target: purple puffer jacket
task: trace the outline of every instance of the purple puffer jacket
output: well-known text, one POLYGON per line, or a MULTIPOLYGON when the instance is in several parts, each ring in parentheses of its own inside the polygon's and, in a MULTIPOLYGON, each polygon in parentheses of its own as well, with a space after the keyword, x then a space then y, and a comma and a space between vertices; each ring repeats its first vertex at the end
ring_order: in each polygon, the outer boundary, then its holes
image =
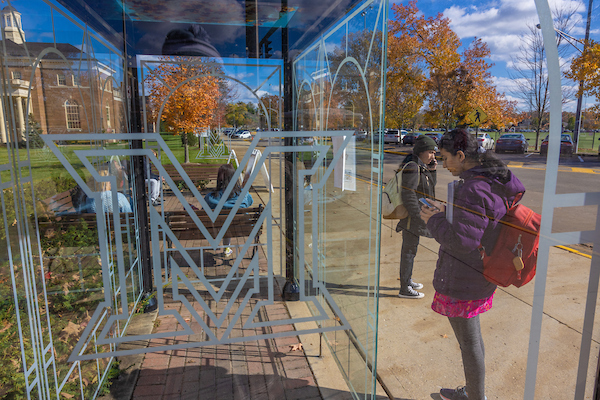
POLYGON ((508 179, 503 183, 497 178, 482 179, 477 176, 487 175, 481 167, 475 167, 461 174, 464 183, 456 189, 453 225, 448 222, 444 213, 435 214, 428 220, 427 227, 440 246, 438 259, 434 275, 433 286, 438 293, 460 300, 474 300, 487 298, 495 292, 496 285, 489 282, 483 276, 483 266, 478 248, 481 243, 488 249, 492 249, 500 230, 496 229, 499 220, 506 214, 505 200, 511 203, 519 192, 525 192, 525 188, 518 178, 509 171, 508 179))

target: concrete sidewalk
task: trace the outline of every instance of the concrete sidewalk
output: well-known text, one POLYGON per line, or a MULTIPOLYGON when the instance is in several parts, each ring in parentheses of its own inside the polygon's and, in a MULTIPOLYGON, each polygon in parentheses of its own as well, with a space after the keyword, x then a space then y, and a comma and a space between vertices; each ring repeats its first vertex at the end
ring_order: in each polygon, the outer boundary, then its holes
MULTIPOLYGON (((459 346, 447 319, 431 310, 433 295, 432 279, 439 246, 433 239, 422 238, 414 266, 413 279, 424 284, 422 291, 426 296, 422 299, 401 299, 397 297, 401 236, 388 226, 382 229, 382 237, 378 340, 378 375, 396 399, 439 399, 439 390, 443 387, 454 388, 465 384, 459 346)), ((550 251, 537 375, 536 398, 557 399, 573 399, 578 368, 591 259, 553 246, 550 251)), ((524 392, 535 280, 522 287, 497 288, 493 302, 493 308, 480 317, 483 338, 486 346, 486 395, 488 399, 522 399, 524 392)), ((585 398, 592 398, 599 351, 600 332, 595 326, 589 361, 585 359, 588 368, 585 386, 585 398)), ((597 304, 596 314, 600 311, 597 304)))

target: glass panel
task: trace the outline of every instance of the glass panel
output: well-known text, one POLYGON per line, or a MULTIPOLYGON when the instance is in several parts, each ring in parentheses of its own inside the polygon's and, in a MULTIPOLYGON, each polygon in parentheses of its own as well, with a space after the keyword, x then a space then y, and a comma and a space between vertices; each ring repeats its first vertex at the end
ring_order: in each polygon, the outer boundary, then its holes
POLYGON ((298 252, 303 255, 297 260, 299 269, 307 276, 303 286, 307 293, 319 293, 322 306, 330 310, 335 317, 334 321, 324 321, 323 326, 330 327, 347 322, 350 327, 342 332, 326 333, 328 342, 354 395, 360 398, 366 398, 375 393, 375 369, 377 352, 379 223, 379 143, 372 139, 381 128, 380 107, 383 102, 383 66, 386 62, 383 43, 386 30, 386 2, 365 2, 332 28, 322 34, 321 38, 297 58, 294 64, 296 81, 296 127, 307 135, 299 143, 304 146, 320 145, 330 147, 324 156, 317 151, 298 153, 296 157, 296 168, 303 181, 298 186, 304 200, 297 203, 297 213, 301 230, 297 237, 298 252), (340 134, 330 136, 328 131, 343 129, 340 134))
POLYGON ((1 372, 2 394, 11 397, 54 398, 58 392, 63 397, 95 398, 102 389, 112 358, 104 357, 96 361, 74 361, 70 359, 78 344, 82 354, 96 354, 106 350, 96 342, 106 322, 94 320, 94 312, 108 299, 113 314, 124 314, 125 318, 109 330, 108 337, 119 337, 140 300, 141 290, 135 217, 129 157, 116 155, 129 149, 129 141, 94 139, 61 134, 93 133, 101 129, 104 110, 111 110, 113 128, 120 132, 127 132, 123 100, 124 61, 122 55, 79 20, 58 7, 39 0, 3 8, 2 13, 10 13, 15 30, 4 32, 3 60, 4 76, 11 70, 13 79, 3 83, 1 141, 5 146, 0 157, 0 193, 4 223, 0 235, 0 275, 9 278, 0 280, 0 290, 5 300, 0 305, 0 322, 7 337, 20 341, 24 363, 20 365, 21 356, 11 354, 11 360, 1 372), (99 82, 111 78, 111 89, 101 96, 99 82))

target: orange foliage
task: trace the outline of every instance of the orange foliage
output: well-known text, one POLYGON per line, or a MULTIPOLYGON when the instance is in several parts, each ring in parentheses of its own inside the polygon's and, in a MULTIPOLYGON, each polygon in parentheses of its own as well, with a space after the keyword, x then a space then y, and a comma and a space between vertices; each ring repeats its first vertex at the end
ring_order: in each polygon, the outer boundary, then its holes
POLYGON ((207 75, 210 71, 209 67, 191 60, 180 56, 175 63, 165 61, 150 72, 145 81, 149 88, 149 94, 150 104, 155 120, 159 117, 166 124, 166 129, 174 134, 178 134, 182 132, 193 132, 195 128, 210 126, 214 123, 219 96, 219 81, 216 77, 207 75))
POLYGON ((578 94, 581 95, 595 96, 598 102, 594 107, 595 111, 600 111, 600 44, 591 40, 586 44, 585 49, 581 55, 574 59, 571 65, 571 70, 565 73, 566 77, 578 81, 584 81, 583 90, 578 94))
POLYGON ((424 92, 428 105, 428 117, 433 124, 437 123, 447 127, 466 122, 464 118, 476 107, 482 108, 488 116, 490 124, 502 127, 513 121, 515 104, 506 100, 503 94, 499 94, 494 86, 490 72, 491 65, 484 60, 491 53, 485 42, 476 38, 462 55, 458 52, 462 42, 450 27, 450 20, 441 14, 426 18, 418 9, 415 1, 410 1, 407 5, 393 4, 394 19, 389 22, 388 61, 392 85, 397 85, 397 74, 401 79, 409 78, 408 72, 412 73, 413 90, 424 92), (418 84, 418 78, 425 82, 418 84), (405 71, 403 76, 401 69, 405 71))

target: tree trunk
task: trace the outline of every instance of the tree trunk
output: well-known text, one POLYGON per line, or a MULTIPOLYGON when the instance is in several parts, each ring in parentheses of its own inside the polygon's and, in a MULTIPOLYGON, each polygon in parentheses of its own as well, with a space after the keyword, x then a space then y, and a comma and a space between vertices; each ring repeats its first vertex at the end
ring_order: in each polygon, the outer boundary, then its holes
POLYGON ((189 146, 188 141, 187 132, 183 132, 184 152, 184 163, 188 163, 190 162, 189 157, 189 146))

